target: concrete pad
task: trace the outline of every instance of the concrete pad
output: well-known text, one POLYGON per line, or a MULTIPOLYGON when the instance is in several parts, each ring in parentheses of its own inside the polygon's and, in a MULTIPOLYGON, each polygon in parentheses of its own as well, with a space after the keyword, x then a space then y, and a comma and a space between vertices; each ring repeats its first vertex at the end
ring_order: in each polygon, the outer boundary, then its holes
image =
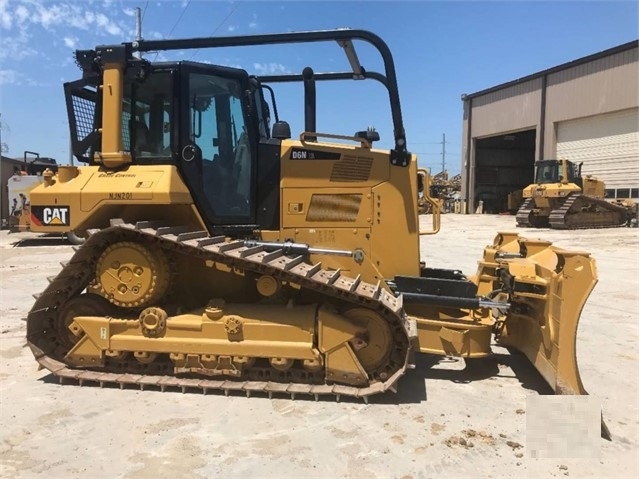
MULTIPOLYGON (((176 388, 140 390, 134 387, 60 385, 47 371, 40 371, 25 341, 25 318, 33 302, 32 294, 44 290, 48 280, 73 253, 70 245, 61 239, 31 240, 19 247, 14 242, 36 235, 0 233, 0 478, 98 478, 325 477, 408 478, 451 477, 639 477, 639 366, 639 230, 623 228, 575 231, 516 229, 514 216, 466 215, 443 215, 441 234, 421 238, 422 259, 431 267, 454 268, 473 275, 484 246, 491 243, 497 231, 517 231, 526 237, 547 239, 564 248, 590 251, 597 261, 600 279, 582 314, 577 343, 580 370, 585 387, 600 402, 614 441, 599 440, 600 452, 590 457, 530 458, 526 446, 527 395, 549 394, 550 389, 525 359, 496 346, 492 358, 470 361, 419 355, 416 368, 399 380, 398 393, 371 397, 369 404, 342 396, 340 403, 323 396, 297 395, 295 400, 275 394, 272 399, 256 392, 247 398, 245 392, 180 393, 176 388)), ((430 217, 421 217, 422 227, 429 227, 430 217)))

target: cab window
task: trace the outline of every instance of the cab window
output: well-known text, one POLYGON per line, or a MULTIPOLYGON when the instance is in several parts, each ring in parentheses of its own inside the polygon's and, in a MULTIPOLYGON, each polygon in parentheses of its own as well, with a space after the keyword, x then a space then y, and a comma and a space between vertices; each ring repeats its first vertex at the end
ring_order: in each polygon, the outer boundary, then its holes
POLYGON ((123 148, 132 153, 135 158, 149 157, 160 158, 171 157, 172 152, 171 143, 171 120, 173 112, 172 97, 172 77, 169 71, 155 71, 141 84, 133 82, 125 86, 125 91, 123 109, 123 148))
POLYGON ((244 217, 250 214, 249 202, 251 198, 251 153, 245 121, 241 87, 238 80, 204 73, 190 73, 189 78, 189 141, 197 146, 201 152, 202 171, 204 194, 217 217, 244 217))

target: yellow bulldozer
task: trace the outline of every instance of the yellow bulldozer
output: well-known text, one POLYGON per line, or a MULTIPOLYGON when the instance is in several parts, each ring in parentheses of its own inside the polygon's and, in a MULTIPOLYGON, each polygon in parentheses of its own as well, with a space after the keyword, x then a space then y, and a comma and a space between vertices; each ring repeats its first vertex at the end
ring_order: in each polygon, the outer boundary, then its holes
POLYGON ((523 189, 523 201, 516 214, 517 227, 548 227, 556 229, 572 229, 613 227, 627 225, 632 218, 632 214, 636 215, 636 204, 611 203, 605 199, 605 183, 591 176, 582 177, 581 170, 582 164, 577 165, 565 159, 559 160, 552 160, 537 161, 535 182, 523 189))
POLYGON ((467 276, 456 270, 430 268, 420 261, 420 235, 433 232, 419 230, 417 157, 407 149, 393 58, 384 40, 366 30, 337 30, 125 43, 76 52, 83 79, 65 84, 74 155, 86 166, 61 166, 56 174, 49 172, 31 194, 32 209, 41 220, 32 227, 45 232, 54 219, 70 230, 88 232, 87 240, 36 300, 27 320, 27 341, 39 364, 62 380, 151 387, 269 394, 367 397, 396 389, 401 376, 413 366, 414 352, 479 359, 491 354, 491 341, 522 351, 558 394, 585 394, 576 363, 575 338, 581 309, 597 280, 595 262, 588 253, 567 251, 540 240, 527 240, 513 233, 500 233, 485 250, 476 275, 467 276), (135 52, 308 43, 329 41, 344 49, 352 70, 324 73, 305 68, 301 74, 251 75, 243 69, 184 61, 151 63, 135 52), (348 135, 316 131, 316 82, 351 79, 380 81, 387 89, 394 130, 393 149, 373 148, 380 134, 369 130, 348 135), (289 124, 279 118, 274 85, 297 81, 304 87, 305 132, 292 139, 289 124), (362 68, 355 51, 356 42, 367 42, 379 52, 384 66, 382 73, 362 68))

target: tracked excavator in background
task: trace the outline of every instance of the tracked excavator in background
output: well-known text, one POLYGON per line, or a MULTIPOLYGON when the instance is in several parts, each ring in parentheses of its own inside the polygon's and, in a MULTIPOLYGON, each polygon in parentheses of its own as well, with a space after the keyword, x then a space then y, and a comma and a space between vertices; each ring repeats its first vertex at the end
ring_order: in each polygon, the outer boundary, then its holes
POLYGON ((559 160, 552 159, 537 161, 535 182, 522 190, 524 200, 516 214, 517 227, 549 227, 555 229, 570 229, 599 228, 625 226, 637 212, 637 205, 631 202, 627 204, 605 201, 605 183, 591 176, 582 177, 581 166, 565 159, 559 160))
POLYGON ((491 340, 524 352, 557 394, 586 394, 576 365, 576 331, 582 308, 597 279, 595 261, 588 253, 563 250, 543 240, 527 240, 513 233, 499 233, 480 259, 477 274, 468 277, 458 270, 429 268, 420 258, 420 236, 438 230, 419 230, 417 157, 407 149, 394 64, 384 40, 366 30, 342 30, 124 43, 75 52, 84 77, 65 86, 74 155, 87 166, 61 166, 56 174, 50 172, 32 194, 32 208, 40 220, 34 227, 46 232, 49 218, 56 217, 72 230, 87 231, 88 239, 38 297, 27 318, 27 341, 39 364, 64 381, 209 391, 364 398, 396 389, 401 376, 413 366, 414 352, 480 358, 491 355, 491 340), (242 69, 183 61, 154 64, 134 52, 335 42, 345 51, 352 70, 322 74, 306 67, 301 74, 251 75, 242 69), (393 149, 373 148, 380 134, 369 130, 346 136, 316 131, 316 82, 365 79, 379 81, 387 89, 394 130, 393 149), (299 81, 304 87, 305 132, 291 139, 290 126, 279 117, 273 84, 299 81), (353 47, 356 42, 370 43, 381 55, 384 72, 364 70, 353 47))

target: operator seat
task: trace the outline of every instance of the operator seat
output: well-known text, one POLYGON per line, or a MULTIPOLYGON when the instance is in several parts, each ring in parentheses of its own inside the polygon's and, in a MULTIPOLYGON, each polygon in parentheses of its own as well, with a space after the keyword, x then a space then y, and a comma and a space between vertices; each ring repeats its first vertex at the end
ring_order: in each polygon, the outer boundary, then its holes
POLYGON ((137 119, 134 124, 135 146, 135 151, 136 155, 141 155, 153 153, 154 151, 153 147, 150 141, 150 130, 146 124, 143 120, 137 119))

